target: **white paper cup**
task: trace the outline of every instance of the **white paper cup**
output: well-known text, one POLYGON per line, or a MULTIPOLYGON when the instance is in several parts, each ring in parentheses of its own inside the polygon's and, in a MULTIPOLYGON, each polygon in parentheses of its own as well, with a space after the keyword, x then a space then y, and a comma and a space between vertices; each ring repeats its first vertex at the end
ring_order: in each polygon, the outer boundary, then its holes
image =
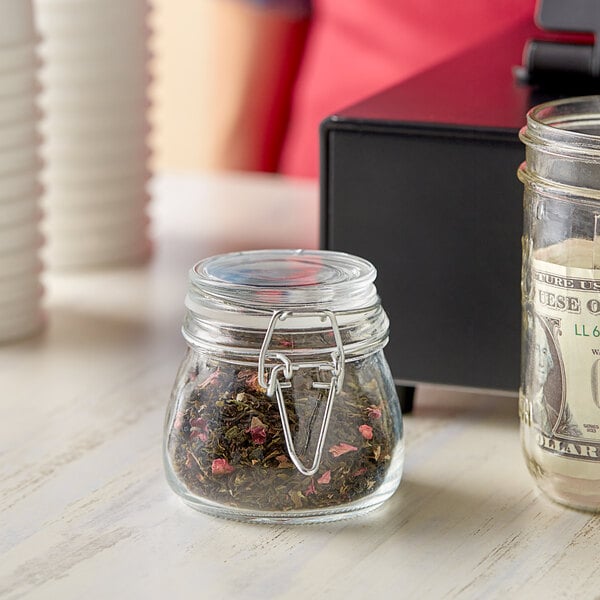
POLYGON ((114 245, 124 245, 138 243, 147 238, 150 219, 146 214, 135 215, 136 218, 130 220, 122 219, 102 223, 90 219, 79 222, 72 218, 69 223, 66 219, 61 220, 57 215, 53 218, 49 217, 46 223, 47 236, 49 245, 56 247, 62 246, 74 248, 102 248, 114 245))
POLYGON ((116 149, 120 148, 145 150, 149 147, 147 143, 150 137, 150 124, 145 119, 143 115, 132 116, 128 124, 115 124, 111 127, 108 119, 102 122, 105 127, 100 127, 100 122, 91 120, 88 126, 80 122, 70 127, 65 127, 63 123, 59 125, 54 125, 46 120, 40 124, 39 128, 44 137, 45 145, 49 152, 53 150, 62 151, 73 151, 76 147, 92 156, 96 151, 107 152, 112 148, 116 149))
POLYGON ((40 280, 40 272, 31 271, 19 273, 9 277, 0 278, 0 314, 5 310, 13 310, 17 313, 18 304, 27 305, 39 300, 43 293, 43 287, 40 280))
POLYGON ((40 189, 39 169, 31 169, 31 170, 13 173, 1 177, 0 182, 0 204, 5 201, 20 197, 38 194, 40 189))
POLYGON ((0 0, 0 47, 15 44, 21 44, 35 41, 36 36, 34 25, 33 9, 31 0, 0 0))
POLYGON ((44 196, 44 206, 67 205, 76 205, 126 202, 133 198, 146 197, 147 189, 150 179, 147 175, 136 175, 103 182, 101 186, 91 186, 87 184, 62 183, 58 186, 46 188, 44 196))
POLYGON ((136 264, 144 261, 151 255, 152 243, 145 237, 144 239, 122 245, 112 244, 106 244, 98 247, 74 248, 66 246, 49 246, 46 253, 47 261, 51 268, 64 269, 75 269, 118 264, 136 264))
POLYGON ((0 234, 0 254, 5 253, 25 251, 28 249, 38 249, 43 239, 40 232, 40 223, 32 220, 14 224, 13 227, 3 228, 0 234))
POLYGON ((146 138, 138 136, 97 136, 88 138, 83 144, 80 139, 63 136, 59 138, 54 137, 44 141, 44 153, 48 155, 58 157, 62 160, 69 160, 75 158, 79 158, 83 160, 103 161, 115 157, 119 160, 134 158, 146 158, 152 154, 146 138))
POLYGON ((40 80, 46 87, 76 85, 91 86, 104 88, 111 85, 127 87, 138 86, 146 87, 153 81, 147 63, 143 62, 137 63, 129 61, 111 61, 97 62, 92 64, 88 61, 80 62, 58 61, 49 62, 44 69, 40 71, 40 80))
POLYGON ((41 118, 41 113, 37 105, 35 91, 31 91, 20 95, 6 96, 0 96, 0 132, 4 131, 4 127, 11 127, 18 123, 24 124, 24 122, 33 123, 37 122, 41 118))
POLYGON ((25 272, 42 272, 43 264, 40 257, 41 244, 37 244, 39 246, 27 248, 14 252, 6 252, 0 253, 0 280, 25 272))
POLYGON ((18 323, 22 324, 17 328, 21 330, 29 320, 38 320, 41 307, 41 303, 44 291, 41 285, 39 289, 29 297, 25 296, 13 298, 8 298, 4 302, 0 297, 0 333, 7 330, 15 331, 16 327, 10 327, 12 320, 15 326, 18 323))
POLYGON ((153 80, 147 65, 121 63, 117 64, 98 64, 93 66, 89 64, 84 66, 77 64, 57 64, 56 62, 39 71, 39 79, 45 88, 50 89, 54 87, 75 86, 84 86, 88 88, 92 87, 100 91, 110 86, 114 86, 124 89, 130 89, 136 87, 143 89, 147 88, 153 80))
POLYGON ((130 112, 147 112, 151 104, 147 87, 130 87, 109 85, 100 89, 96 86, 74 86, 64 87, 56 86, 43 89, 40 95, 40 106, 55 111, 79 113, 89 113, 113 110, 130 112))
POLYGON ((0 72, 0 97, 31 94, 29 95, 35 95, 39 92, 40 88, 37 78, 36 71, 33 67, 29 69, 0 72))
POLYGON ((4 323, 5 326, 11 318, 18 321, 37 315, 44 292, 43 286, 38 281, 36 289, 30 290, 23 290, 21 293, 17 288, 13 294, 4 297, 0 296, 0 324, 4 323))
POLYGON ((102 219, 104 215, 130 215, 144 213, 150 203, 150 195, 141 189, 136 195, 120 195, 104 196, 100 198, 90 198, 84 193, 67 198, 61 194, 55 194, 52 201, 47 195, 43 198, 42 207, 46 213, 51 213, 52 217, 67 215, 74 215, 77 219, 81 215, 102 219))
POLYGON ((68 35, 49 32, 45 35, 39 47, 42 56, 49 55, 56 59, 92 60, 104 57, 122 57, 127 60, 131 56, 142 56, 150 51, 148 41, 152 33, 151 29, 146 24, 140 30, 133 33, 116 31, 114 36, 111 31, 97 30, 96 34, 91 35, 86 33, 72 32, 68 35))
POLYGON ((80 65, 87 64, 90 68, 94 68, 98 65, 124 63, 131 65, 148 65, 154 56, 147 42, 146 36, 139 36, 133 39, 129 38, 117 39, 108 36, 90 41, 88 37, 69 37, 65 39, 57 36, 51 39, 46 39, 40 44, 38 51, 45 65, 58 64, 80 65))
POLYGON ((45 236, 49 249, 59 249, 67 251, 96 252, 113 247, 137 247, 147 242, 149 235, 149 217, 143 214, 142 218, 130 222, 124 221, 110 225, 98 226, 90 221, 77 227, 73 224, 64 228, 48 219, 45 223, 45 236))
POLYGON ((29 337, 38 333, 44 327, 45 321, 45 317, 43 311, 39 308, 28 313, 22 313, 18 318, 8 315, 3 317, 0 311, 0 343, 4 344, 29 337))
POLYGON ((84 192, 77 194, 66 195, 58 192, 53 195, 46 194, 42 200, 42 208, 45 214, 51 214, 52 218, 72 214, 76 216, 82 214, 96 218, 102 215, 122 214, 126 215, 133 214, 138 214, 145 212, 151 201, 150 196, 145 190, 141 189, 134 194, 91 195, 84 192))
POLYGON ((44 0, 37 0, 37 22, 41 33, 47 38, 64 35, 81 36, 102 33, 118 36, 123 35, 143 35, 147 34, 149 27, 147 22, 151 12, 147 3, 130 0, 118 2, 102 1, 104 2, 80 4, 76 7, 58 4, 52 1, 44 0))
POLYGON ((19 148, 26 146, 33 146, 40 147, 42 139, 38 131, 37 123, 32 119, 23 121, 9 122, 0 125, 0 154, 3 150, 19 148))
POLYGON ((67 188, 71 185, 84 187, 88 186, 103 185, 107 182, 117 181, 129 176, 147 180, 152 175, 148 166, 144 161, 125 163, 112 163, 89 165, 76 165, 71 163, 67 164, 58 161, 54 162, 50 158, 42 175, 42 181, 49 189, 53 188, 60 190, 63 186, 67 188))
POLYGON ((39 222, 42 216, 42 212, 40 198, 38 195, 20 198, 9 201, 0 202, 0 236, 3 228, 11 227, 16 223, 27 221, 32 221, 39 222))
POLYGON ((48 139, 53 138, 59 143, 61 139, 80 139, 84 142, 97 136, 114 137, 138 136, 144 139, 148 136, 151 130, 145 112, 123 111, 114 110, 99 111, 95 115, 90 111, 77 114, 64 111, 59 114, 57 110, 53 112, 49 109, 49 113, 40 125, 40 130, 43 136, 48 139))
POLYGON ((80 234, 86 236, 108 238, 114 240, 126 240, 138 237, 148 230, 150 220, 145 211, 145 207, 140 207, 133 211, 130 207, 124 207, 121 212, 114 210, 98 211, 94 213, 57 211, 51 212, 46 222, 48 234, 61 239, 63 235, 80 234))
POLYGON ((29 146, 23 146, 15 148, 11 148, 0 151, 0 184, 1 186, 3 176, 7 174, 25 171, 29 171, 41 168, 42 164, 41 160, 38 154, 37 146, 31 145, 29 146))
POLYGON ((149 148, 142 149, 116 147, 112 150, 97 148, 94 153, 88 148, 82 148, 82 152, 78 153, 73 149, 69 151, 64 151, 53 150, 45 145, 42 155, 46 160, 50 176, 57 175, 59 179, 63 173, 81 172, 82 176, 104 177, 105 176, 114 177, 115 173, 126 174, 142 170, 152 156, 149 148))
POLYGON ((7 71, 24 70, 35 70, 39 67, 41 63, 37 53, 35 44, 29 43, 6 46, 0 46, 0 74, 7 71))
POLYGON ((134 259, 141 259, 148 256, 150 243, 147 235, 138 239, 117 240, 113 239, 95 243, 78 244, 78 245, 61 242, 48 242, 43 251, 44 263, 50 268, 71 266, 100 265, 118 262, 127 263, 134 259))
POLYGON ((147 0, 129 0, 125 3, 121 0, 102 0, 99 2, 92 2, 89 0, 37 0, 40 13, 46 10, 51 10, 53 15, 58 15, 65 14, 70 18, 92 18, 96 19, 100 18, 105 14, 110 14, 117 17, 121 14, 128 14, 129 11, 134 12, 143 12, 150 9, 152 4, 147 0))
POLYGON ((77 56, 87 59, 107 51, 110 44, 123 48, 123 55, 127 55, 127 49, 140 50, 148 45, 148 41, 154 33, 148 24, 144 22, 130 23, 123 22, 102 24, 98 22, 91 22, 67 27, 48 27, 40 29, 44 43, 44 51, 51 48, 63 55, 72 56, 75 48, 81 49, 77 56))

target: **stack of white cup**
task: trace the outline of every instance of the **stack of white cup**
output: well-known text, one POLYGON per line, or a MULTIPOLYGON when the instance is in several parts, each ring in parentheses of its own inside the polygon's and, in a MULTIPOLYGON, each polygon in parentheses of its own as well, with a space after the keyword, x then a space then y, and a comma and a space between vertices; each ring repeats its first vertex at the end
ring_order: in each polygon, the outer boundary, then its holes
POLYGON ((0 0, 0 343, 26 336, 38 330, 44 321, 41 309, 42 287, 40 279, 42 270, 39 255, 42 239, 39 229, 41 215, 40 206, 41 187, 39 181, 41 162, 38 155, 39 141, 38 127, 39 113, 36 102, 39 87, 37 81, 38 60, 36 52, 38 41, 35 32, 31 0, 0 0))
POLYGON ((38 25, 43 37, 41 52, 43 63, 41 77, 44 88, 42 95, 45 170, 44 174, 47 250, 47 260, 51 268, 82 268, 106 264, 137 262, 147 257, 149 250, 147 209, 150 152, 147 142, 149 131, 148 114, 149 56, 148 0, 36 0, 38 25))

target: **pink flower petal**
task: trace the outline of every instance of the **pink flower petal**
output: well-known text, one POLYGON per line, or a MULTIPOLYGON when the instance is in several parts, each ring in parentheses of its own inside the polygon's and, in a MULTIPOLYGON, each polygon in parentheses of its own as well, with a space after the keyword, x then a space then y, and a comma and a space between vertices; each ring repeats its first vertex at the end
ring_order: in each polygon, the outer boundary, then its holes
POLYGON ((369 440, 373 439, 373 431, 372 427, 366 424, 362 424, 358 429, 364 439, 369 440))
POLYGON ((251 435, 252 440, 255 445, 261 445, 265 443, 267 438, 266 431, 264 427, 259 427, 257 428, 251 428, 249 431, 251 435))
POLYGON ((279 464, 278 463, 278 468, 292 468, 292 464, 289 460, 287 456, 283 455, 279 455, 275 457, 279 464))
POLYGON ((255 416, 251 418, 250 429, 259 428, 266 428, 266 425, 257 417, 255 416))
POLYGON ((308 496, 312 494, 316 494, 316 489, 314 484, 314 480, 311 479, 311 482, 308 488, 307 488, 305 492, 305 496, 308 496))
POLYGON ((238 379, 243 380, 247 388, 259 393, 264 391, 260 385, 258 381, 258 373, 251 369, 242 369, 238 374, 238 379))
POLYGON ((190 439, 201 439, 204 443, 208 438, 208 431, 207 424, 206 420, 201 417, 198 417, 190 420, 191 431, 190 434, 190 439))
POLYGON ((234 471, 234 467, 230 465, 226 459, 214 459, 212 463, 211 470, 214 475, 228 474, 234 471))
POLYGON ((356 477, 360 476, 366 473, 368 468, 364 467, 360 469, 359 469, 353 473, 353 476, 356 477))
POLYGON ((193 459, 193 455, 188 451, 186 458, 185 467, 188 468, 188 469, 193 467, 195 463, 193 459))
POLYGON ((220 375, 220 368, 216 368, 218 369, 215 371, 210 375, 202 382, 196 386, 196 389, 203 389, 211 385, 217 380, 220 375))
POLYGON ((176 414, 173 427, 176 431, 180 430, 183 424, 183 421, 184 413, 183 413, 179 411, 176 414))
POLYGON ((316 481, 320 484, 329 484, 331 480, 331 472, 332 471, 328 470, 316 481))
POLYGON ((207 424, 206 420, 201 417, 199 417, 190 420, 190 426, 193 428, 202 429, 200 430, 205 430, 207 426, 207 424))
POLYGON ((259 445, 264 444, 267 438, 266 425, 257 417, 253 417, 251 421, 250 428, 247 430, 251 435, 252 440, 254 444, 259 445))
POLYGON ((358 450, 358 448, 343 442, 333 446, 328 450, 334 457, 338 457, 349 452, 356 451, 358 450))
POLYGON ((381 418, 382 413, 380 408, 374 405, 372 405, 367 408, 368 414, 369 417, 373 419, 377 419, 381 418))

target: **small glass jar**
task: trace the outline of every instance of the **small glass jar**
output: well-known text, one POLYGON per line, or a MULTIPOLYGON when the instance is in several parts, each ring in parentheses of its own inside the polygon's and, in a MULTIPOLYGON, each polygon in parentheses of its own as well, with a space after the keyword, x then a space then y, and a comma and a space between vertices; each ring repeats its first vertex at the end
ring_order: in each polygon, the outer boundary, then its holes
POLYGON ((400 481, 403 463, 403 437, 402 420, 394 383, 382 351, 388 339, 388 321, 374 286, 375 269, 368 261, 342 253, 321 251, 264 250, 221 255, 201 261, 191 269, 183 334, 189 346, 175 383, 165 422, 164 457, 167 478, 174 491, 190 506, 218 516, 250 521, 308 522, 333 520, 375 509, 393 494, 400 481))
POLYGON ((600 96, 591 96, 555 101, 535 107, 527 115, 527 125, 521 132, 521 139, 527 146, 526 162, 519 168, 519 177, 525 185, 522 286, 523 320, 522 371, 520 397, 521 438, 528 467, 541 490, 555 501, 576 508, 593 511, 600 511, 600 96))

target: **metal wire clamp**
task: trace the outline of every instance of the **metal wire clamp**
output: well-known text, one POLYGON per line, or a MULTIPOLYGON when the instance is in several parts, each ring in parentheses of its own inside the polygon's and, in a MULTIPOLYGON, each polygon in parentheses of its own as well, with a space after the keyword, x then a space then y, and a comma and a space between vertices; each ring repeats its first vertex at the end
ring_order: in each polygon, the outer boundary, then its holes
POLYGON ((335 395, 341 390, 343 384, 345 360, 343 345, 339 328, 335 314, 327 310, 310 312, 306 311, 287 311, 282 310, 274 312, 271 318, 261 347, 258 364, 258 382, 269 397, 276 397, 284 434, 285 442, 290 459, 299 472, 307 476, 312 476, 317 472, 320 464, 335 395), (320 371, 327 371, 331 373, 331 378, 329 382, 312 381, 312 388, 328 390, 323 419, 312 464, 308 469, 298 457, 293 441, 282 389, 291 387, 291 380, 295 371, 307 368, 316 368, 320 371), (294 316, 299 317, 316 317, 323 321, 329 320, 333 333, 336 347, 331 353, 331 362, 292 362, 283 352, 271 352, 269 349, 274 331, 278 323, 294 316), (267 359, 281 361, 272 367, 268 379, 265 377, 267 359), (285 381, 279 379, 279 374, 283 374, 285 381))

